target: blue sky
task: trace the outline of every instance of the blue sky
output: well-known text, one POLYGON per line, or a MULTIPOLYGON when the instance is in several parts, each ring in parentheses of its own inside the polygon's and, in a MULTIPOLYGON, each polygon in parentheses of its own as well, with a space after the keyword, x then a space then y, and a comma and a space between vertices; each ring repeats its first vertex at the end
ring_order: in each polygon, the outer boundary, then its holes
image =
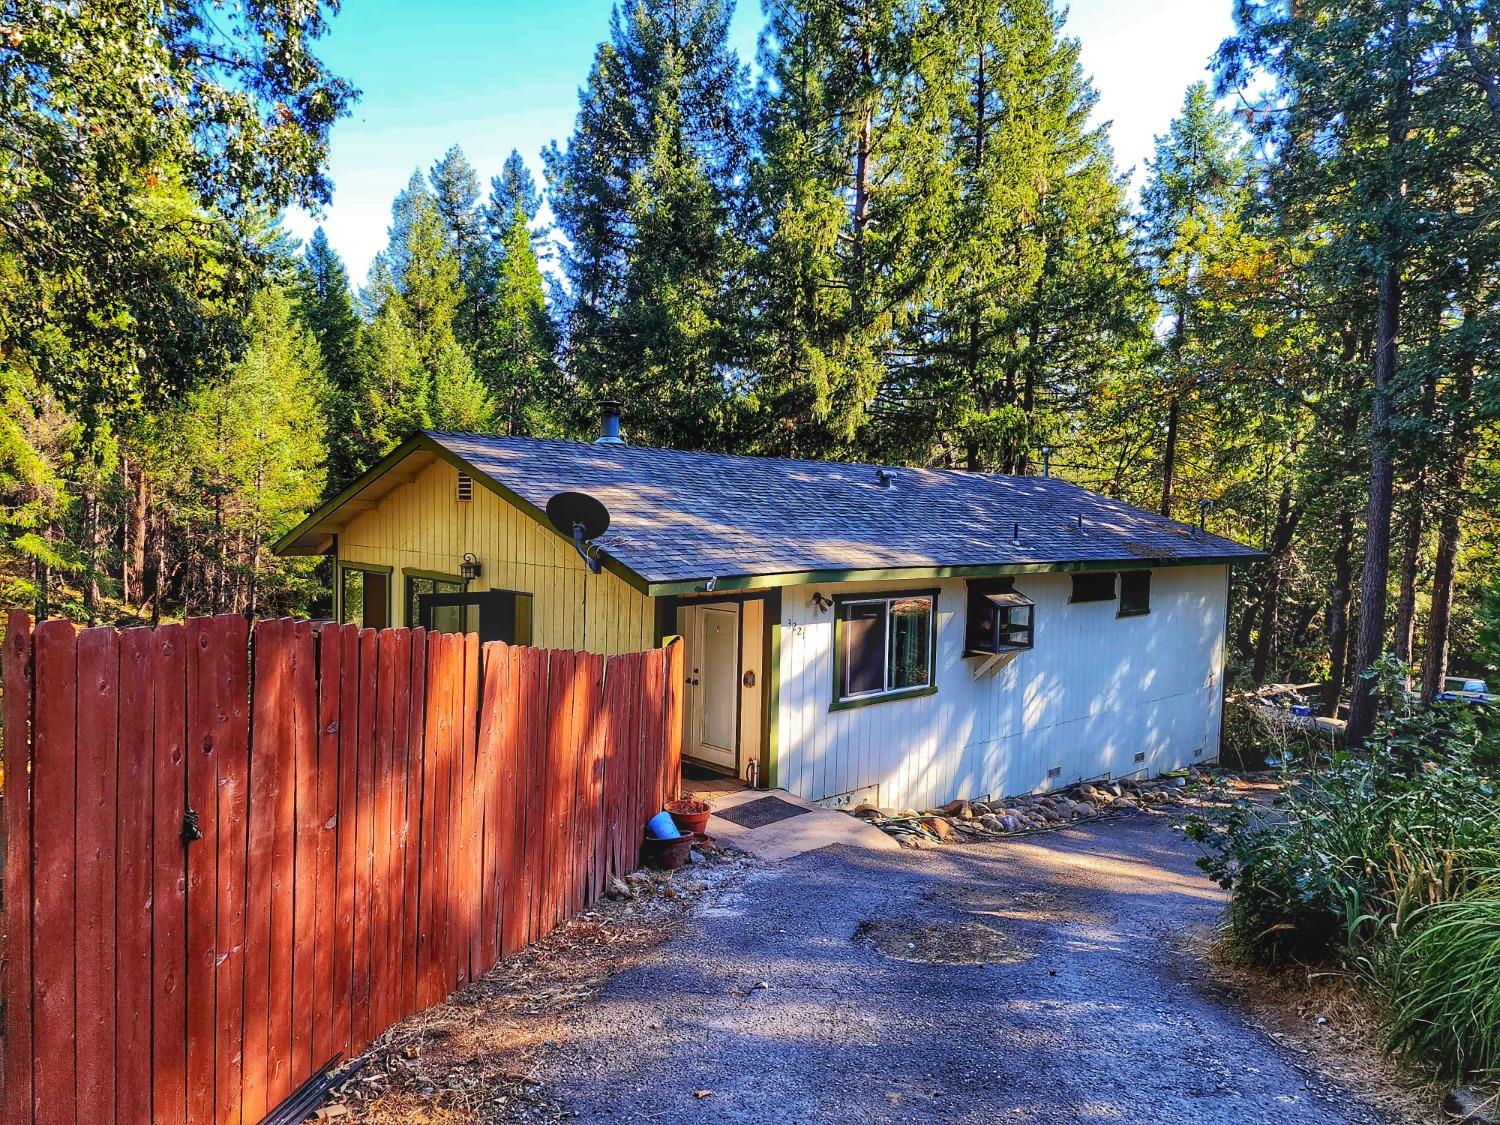
MULTIPOLYGON (((363 282, 371 256, 385 244, 391 201, 415 168, 427 169, 454 142, 461 145, 486 185, 512 147, 519 149, 541 183, 540 150, 553 139, 564 141, 571 130, 578 94, 597 43, 607 35, 610 0, 346 0, 320 50, 330 65, 364 92, 352 115, 333 128, 331 159, 335 196, 321 220, 357 285, 363 282)), ((1205 74, 1206 60, 1231 29, 1229 0, 1073 0, 1067 27, 1081 41, 1083 62, 1100 92, 1099 119, 1109 121, 1118 164, 1139 169, 1181 102, 1186 85, 1205 74)), ((758 0, 740 0, 732 29, 733 45, 751 61, 762 19, 758 0)), ((313 229, 314 219, 296 212, 286 219, 291 232, 304 238, 313 229)))

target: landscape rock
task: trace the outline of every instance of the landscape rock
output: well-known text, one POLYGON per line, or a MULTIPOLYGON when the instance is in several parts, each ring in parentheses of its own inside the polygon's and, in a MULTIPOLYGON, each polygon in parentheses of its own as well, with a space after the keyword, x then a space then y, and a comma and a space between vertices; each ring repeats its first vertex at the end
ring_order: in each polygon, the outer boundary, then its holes
POLYGON ((920 823, 930 832, 941 840, 952 840, 956 835, 955 829, 949 821, 941 817, 930 816, 922 819, 920 823))
POLYGON ((1212 774, 1195 768, 1183 776, 1080 782, 1053 790, 980 800, 956 799, 941 807, 921 811, 909 808, 896 812, 864 801, 847 811, 891 834, 904 847, 931 847, 959 842, 977 842, 1013 833, 1063 828, 1076 820, 1123 816, 1141 812, 1160 816, 1159 805, 1192 805, 1225 793, 1212 774))

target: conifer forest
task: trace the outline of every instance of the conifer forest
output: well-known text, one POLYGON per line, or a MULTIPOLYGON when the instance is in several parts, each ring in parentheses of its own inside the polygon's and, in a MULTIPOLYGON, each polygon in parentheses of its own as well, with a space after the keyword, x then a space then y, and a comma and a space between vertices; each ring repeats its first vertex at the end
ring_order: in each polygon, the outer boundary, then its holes
POLYGON ((319 57, 339 18, 328 0, 225 6, 194 0, 0 0, 0 603, 96 623, 147 622, 205 612, 326 613, 330 575, 316 560, 275 557, 269 544, 417 428, 590 439, 600 399, 622 400, 628 441, 692 449, 1020 474, 1044 471, 1264 549, 1265 561, 1237 571, 1229 629, 1231 673, 1242 684, 1320 679, 1353 698, 1353 730, 1370 717, 1361 671, 1394 652, 1429 699, 1450 675, 1481 675, 1500 654, 1500 460, 1500 3, 1490 0, 1237 0, 1234 31, 1159 135, 1133 191, 1112 150, 1062 4, 1047 0, 764 0, 756 57, 730 49, 728 0, 618 0, 579 88, 573 129, 545 149, 485 169, 440 143, 391 203, 388 240, 364 279, 353 278, 321 229, 300 243, 280 223, 286 208, 328 204, 331 130, 360 94, 319 57))

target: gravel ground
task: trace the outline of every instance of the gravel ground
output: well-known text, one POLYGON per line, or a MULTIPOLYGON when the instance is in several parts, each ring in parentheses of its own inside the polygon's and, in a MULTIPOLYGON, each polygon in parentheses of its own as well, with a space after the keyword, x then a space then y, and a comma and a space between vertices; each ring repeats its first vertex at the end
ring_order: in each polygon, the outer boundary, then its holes
POLYGON ((1272 1040, 1202 983, 1208 971, 1189 950, 1217 922, 1223 895, 1193 867, 1194 850, 1159 817, 1141 816, 1016 841, 893 853, 831 848, 753 872, 700 906, 677 936, 616 977, 566 1021, 565 1045, 549 1063, 549 1093, 582 1119, 759 1122, 1236 1122, 1314 1125, 1389 1121, 1272 1040))

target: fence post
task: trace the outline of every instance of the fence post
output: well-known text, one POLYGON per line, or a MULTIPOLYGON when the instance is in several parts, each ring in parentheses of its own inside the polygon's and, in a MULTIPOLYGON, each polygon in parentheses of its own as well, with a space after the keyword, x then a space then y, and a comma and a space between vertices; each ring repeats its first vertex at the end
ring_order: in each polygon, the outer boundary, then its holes
POLYGON ((4 958, 4 996, 3 1125, 23 1125, 30 1121, 32 1100, 32 1033, 30 927, 32 894, 30 861, 31 824, 28 771, 32 715, 31 619, 24 611, 10 612, 3 651, 4 717, 4 871, 3 900, 4 958))
POLYGON ((670 639, 667 649, 664 763, 663 761, 665 800, 674 800, 681 796, 681 758, 683 727, 683 710, 685 645, 681 636, 670 639))

